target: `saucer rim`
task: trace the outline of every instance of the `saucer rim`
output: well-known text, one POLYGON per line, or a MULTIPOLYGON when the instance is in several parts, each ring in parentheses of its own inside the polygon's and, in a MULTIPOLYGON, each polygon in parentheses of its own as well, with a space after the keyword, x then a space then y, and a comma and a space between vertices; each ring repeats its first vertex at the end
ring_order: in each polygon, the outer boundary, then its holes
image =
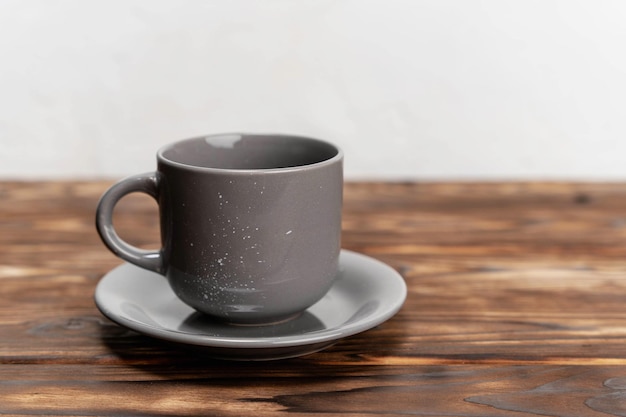
MULTIPOLYGON (((354 262, 368 263, 386 273, 372 273, 370 279, 377 280, 382 275, 397 288, 392 289, 393 299, 390 295, 388 302, 380 311, 376 311, 352 323, 296 335, 271 336, 250 338, 224 337, 211 335, 195 334, 160 326, 156 327, 140 321, 132 320, 112 312, 107 306, 108 302, 103 300, 102 289, 107 278, 115 273, 120 273, 121 269, 140 268, 128 263, 124 263, 112 269, 103 276, 97 285, 94 295, 94 300, 97 307, 103 315, 112 321, 126 328, 151 337, 172 342, 209 348, 246 349, 277 349, 291 347, 301 347, 318 344, 332 344, 340 339, 361 333, 379 325, 393 317, 402 308, 407 296, 407 288, 405 280, 394 268, 375 258, 351 250, 341 249, 340 268, 344 257, 354 258, 354 262)), ((349 261, 343 260, 344 264, 349 261)))

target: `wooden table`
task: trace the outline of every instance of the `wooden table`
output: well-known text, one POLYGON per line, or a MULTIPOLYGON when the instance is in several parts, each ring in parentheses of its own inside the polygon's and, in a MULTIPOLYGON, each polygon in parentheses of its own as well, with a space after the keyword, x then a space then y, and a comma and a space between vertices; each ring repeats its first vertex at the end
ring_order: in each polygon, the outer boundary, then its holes
MULTIPOLYGON (((587 416, 626 415, 626 184, 581 184, 509 183, 496 184, 346 183, 343 246, 382 260, 401 272, 410 292, 402 310, 389 321, 369 331, 348 338, 321 352, 295 359, 257 363, 216 361, 120 327, 101 316, 93 302, 94 287, 105 273, 120 263, 100 242, 93 227, 95 203, 109 182, 0 182, 0 415, 272 415, 279 412, 354 415, 377 414, 406 414, 430 416, 587 416)), ((148 197, 130 196, 118 208, 116 225, 130 242, 146 247, 159 246, 155 204, 148 197)))

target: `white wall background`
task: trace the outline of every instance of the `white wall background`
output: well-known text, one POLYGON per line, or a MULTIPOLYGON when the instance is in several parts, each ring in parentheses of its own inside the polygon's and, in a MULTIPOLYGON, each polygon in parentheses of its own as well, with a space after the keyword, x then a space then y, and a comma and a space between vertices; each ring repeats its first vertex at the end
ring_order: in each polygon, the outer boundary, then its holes
POLYGON ((297 0, 0 0, 0 178, 118 177, 154 169, 156 148, 171 141, 201 134, 236 131, 287 132, 322 137, 336 142, 346 150, 346 177, 354 179, 626 179, 626 0, 297 0))

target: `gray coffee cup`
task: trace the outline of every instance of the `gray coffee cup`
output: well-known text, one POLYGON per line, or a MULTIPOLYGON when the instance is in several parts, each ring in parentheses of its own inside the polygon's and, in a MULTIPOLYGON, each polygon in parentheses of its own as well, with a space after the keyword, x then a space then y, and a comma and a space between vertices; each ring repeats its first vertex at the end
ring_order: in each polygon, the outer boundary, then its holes
POLYGON ((265 324, 283 321, 296 316, 320 299, 330 288, 337 274, 340 244, 343 177, 343 153, 335 145, 316 139, 284 135, 222 134, 185 140, 162 147, 157 154, 157 171, 129 177, 112 186, 102 197, 97 208, 96 225, 103 242, 114 254, 128 262, 165 276, 174 292, 180 299, 200 312, 237 324, 265 324), (155 251, 139 249, 120 239, 112 224, 113 208, 122 197, 133 192, 147 193, 157 201, 159 206, 162 249, 155 251))

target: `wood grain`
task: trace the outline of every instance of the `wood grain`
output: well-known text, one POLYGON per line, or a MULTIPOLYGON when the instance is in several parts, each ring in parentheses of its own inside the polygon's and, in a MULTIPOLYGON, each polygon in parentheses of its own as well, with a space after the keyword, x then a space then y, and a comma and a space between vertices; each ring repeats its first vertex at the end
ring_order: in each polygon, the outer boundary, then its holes
MULTIPOLYGON (((288 412, 294 414, 469 416, 626 416, 626 184, 525 183, 348 183, 345 188, 343 247, 370 255, 395 267, 404 277, 410 290, 406 303, 397 316, 377 328, 343 340, 324 351, 297 359, 263 363, 235 363, 212 360, 196 351, 145 337, 111 323, 99 314, 92 301, 96 283, 107 271, 121 262, 104 248, 94 230, 94 211, 98 198, 110 182, 0 182, 0 415, 271 415, 288 412)), ((133 196, 125 199, 116 211, 116 225, 125 239, 146 248, 159 246, 155 203, 147 197, 133 196)))

